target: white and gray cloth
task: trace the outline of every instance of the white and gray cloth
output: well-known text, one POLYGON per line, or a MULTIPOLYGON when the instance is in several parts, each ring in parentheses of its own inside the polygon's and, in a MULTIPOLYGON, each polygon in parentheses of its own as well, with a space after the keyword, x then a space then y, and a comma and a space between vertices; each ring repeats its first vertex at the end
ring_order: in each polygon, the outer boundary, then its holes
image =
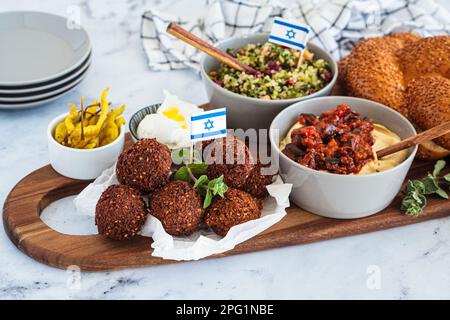
POLYGON ((311 30, 309 41, 318 45, 332 54, 336 59, 340 59, 349 53, 356 43, 363 39, 398 32, 413 32, 427 36, 441 34, 450 34, 450 15, 448 11, 433 0, 333 0, 329 1, 311 0, 292 1, 270 0, 206 0, 202 17, 190 20, 154 10, 146 11, 142 17, 141 36, 144 50, 148 58, 148 64, 151 69, 159 71, 190 68, 198 70, 201 53, 196 49, 166 33, 167 24, 175 22, 191 32, 212 43, 233 36, 269 31, 274 17, 281 16, 288 19, 294 19, 309 26, 311 30))

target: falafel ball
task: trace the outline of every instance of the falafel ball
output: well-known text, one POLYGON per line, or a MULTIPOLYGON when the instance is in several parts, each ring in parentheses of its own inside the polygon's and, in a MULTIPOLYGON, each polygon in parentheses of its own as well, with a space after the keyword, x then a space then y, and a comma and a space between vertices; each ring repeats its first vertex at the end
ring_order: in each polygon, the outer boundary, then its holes
POLYGON ((212 228, 215 233, 222 236, 226 235, 231 227, 252 220, 259 218, 261 215, 261 207, 259 201, 244 191, 232 188, 229 188, 222 198, 218 197, 214 199, 211 205, 207 208, 205 216, 205 223, 212 228))
POLYGON ((99 234, 115 240, 127 240, 136 235, 142 228, 145 223, 147 215, 145 204, 138 191, 124 185, 111 185, 103 192, 96 206, 95 217, 95 224, 97 225, 99 234))
POLYGON ((120 155, 116 167, 116 175, 120 183, 133 188, 143 193, 149 193, 167 183, 169 176, 172 162, 170 149, 165 145, 160 143, 155 139, 140 139, 120 155))
POLYGON ((170 181, 170 182, 150 195, 149 204, 150 214, 160 220, 166 232, 174 236, 186 236, 195 232, 198 228, 203 219, 204 211, 202 204, 202 200, 200 196, 190 183, 182 181, 170 181))
POLYGON ((263 199, 269 195, 266 186, 272 183, 273 178, 274 174, 266 175, 261 172, 263 168, 266 168, 270 166, 270 164, 266 164, 264 165, 258 162, 251 171, 242 188, 242 189, 251 195, 259 199, 263 199))
POLYGON ((208 165, 207 174, 210 179, 219 178, 222 174, 224 177, 224 181, 228 186, 236 188, 242 188, 254 165, 253 158, 246 144, 230 134, 226 138, 217 139, 209 143, 205 148, 205 161, 208 165))

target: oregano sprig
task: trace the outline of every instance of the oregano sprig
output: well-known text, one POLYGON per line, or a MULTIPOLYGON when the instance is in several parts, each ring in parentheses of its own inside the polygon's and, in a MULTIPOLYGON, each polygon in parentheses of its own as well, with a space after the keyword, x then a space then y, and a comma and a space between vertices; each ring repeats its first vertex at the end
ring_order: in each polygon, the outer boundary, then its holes
POLYGON ((419 180, 409 180, 406 185, 406 187, 401 205, 401 210, 405 211, 405 213, 416 217, 422 213, 427 204, 426 196, 429 195, 435 194, 443 198, 448 199, 449 197, 447 193, 440 185, 446 184, 446 185, 450 184, 450 173, 443 176, 438 176, 444 168, 447 163, 443 160, 438 160, 435 165, 433 172, 428 174, 427 176, 419 180))

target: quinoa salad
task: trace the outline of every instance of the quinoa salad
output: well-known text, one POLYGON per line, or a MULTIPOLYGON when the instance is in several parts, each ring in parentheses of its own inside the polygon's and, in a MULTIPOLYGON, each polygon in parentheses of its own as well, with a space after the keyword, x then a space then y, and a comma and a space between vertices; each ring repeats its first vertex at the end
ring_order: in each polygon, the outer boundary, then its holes
POLYGON ((227 53, 255 69, 259 71, 255 74, 248 74, 244 72, 236 70, 222 63, 217 71, 212 71, 208 74, 214 82, 224 88, 233 92, 250 97, 268 100, 287 99, 297 98, 309 95, 325 87, 332 79, 332 75, 329 64, 324 59, 314 59, 313 54, 309 50, 304 50, 302 63, 298 66, 301 51, 288 48, 268 42, 264 44, 247 44, 244 48, 236 49, 228 49, 227 53))

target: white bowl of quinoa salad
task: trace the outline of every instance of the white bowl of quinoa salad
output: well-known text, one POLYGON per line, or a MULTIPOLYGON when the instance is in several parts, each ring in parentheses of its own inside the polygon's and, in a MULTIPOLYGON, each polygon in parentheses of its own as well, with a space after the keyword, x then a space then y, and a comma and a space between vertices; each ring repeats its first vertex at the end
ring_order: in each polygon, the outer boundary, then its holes
POLYGON ((224 65, 212 57, 204 55, 201 62, 201 73, 212 108, 227 107, 227 124, 229 128, 256 129, 268 129, 273 118, 286 107, 299 101, 315 97, 329 95, 336 81, 338 69, 336 62, 330 54, 316 45, 309 43, 303 55, 302 64, 297 63, 301 52, 267 42, 268 33, 258 33, 257 34, 234 37, 218 42, 216 46, 232 55, 241 61, 248 64, 259 72, 254 75, 246 74, 224 65))

